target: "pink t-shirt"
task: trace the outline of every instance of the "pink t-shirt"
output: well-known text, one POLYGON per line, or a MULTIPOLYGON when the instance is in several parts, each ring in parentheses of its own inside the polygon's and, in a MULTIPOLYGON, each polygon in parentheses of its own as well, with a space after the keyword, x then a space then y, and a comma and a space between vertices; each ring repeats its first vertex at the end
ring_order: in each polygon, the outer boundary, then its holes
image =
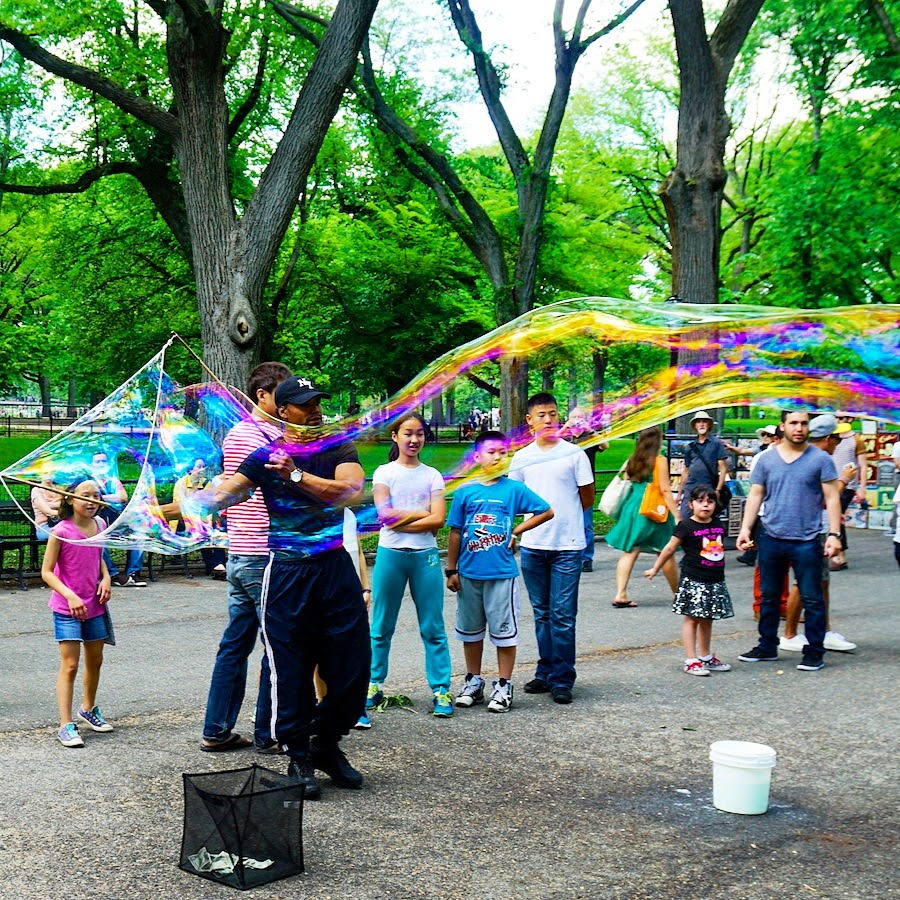
MULTIPOLYGON (((86 537, 71 519, 62 521, 52 529, 52 535, 66 540, 61 540, 58 560, 54 572, 66 586, 73 590, 86 605, 88 619, 103 615, 105 608, 97 598, 97 588, 100 578, 100 565, 103 548, 98 545, 83 545, 86 537)), ((48 603, 49 608, 55 612, 65 615, 72 615, 67 599, 54 590, 51 594, 48 603)), ((101 519, 94 517, 99 530, 105 529, 106 525, 101 519)))
MULTIPOLYGON (((269 554, 269 517, 261 490, 257 489, 248 500, 227 509, 226 514, 230 553, 254 555, 269 554)), ((229 431, 223 442, 223 470, 226 478, 235 474, 242 462, 256 450, 281 436, 283 430, 268 422, 254 419, 240 422, 229 431)))

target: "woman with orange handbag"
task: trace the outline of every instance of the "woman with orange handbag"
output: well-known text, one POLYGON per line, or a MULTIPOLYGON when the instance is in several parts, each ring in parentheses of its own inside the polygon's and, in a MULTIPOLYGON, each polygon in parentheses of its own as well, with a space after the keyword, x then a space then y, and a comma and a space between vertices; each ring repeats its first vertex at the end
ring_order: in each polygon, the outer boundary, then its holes
MULTIPOLYGON (((634 451, 625 466, 625 474, 632 486, 622 506, 618 520, 607 536, 607 544, 623 553, 618 561, 616 571, 616 595, 612 603, 614 608, 634 608, 638 605, 630 599, 627 592, 629 580, 636 561, 641 552, 659 553, 664 549, 672 535, 675 524, 680 518, 672 493, 666 457, 659 455, 662 442, 662 432, 657 426, 640 431, 634 451)), ((670 558, 661 569, 675 594, 678 584, 678 576, 674 561, 670 558)))

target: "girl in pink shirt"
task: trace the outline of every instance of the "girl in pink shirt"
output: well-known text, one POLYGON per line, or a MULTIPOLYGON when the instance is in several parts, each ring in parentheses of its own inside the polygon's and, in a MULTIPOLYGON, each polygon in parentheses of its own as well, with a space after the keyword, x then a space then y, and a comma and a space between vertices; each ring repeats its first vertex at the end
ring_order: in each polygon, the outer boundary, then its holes
POLYGON ((100 492, 96 482, 84 480, 70 486, 60 502, 58 514, 60 521, 51 531, 42 567, 42 579, 52 590, 48 605, 53 613, 55 636, 60 650, 61 662, 56 689, 61 725, 57 738, 66 747, 83 747, 84 743, 72 716, 74 682, 78 671, 81 646, 84 643, 83 701, 76 718, 98 732, 109 732, 114 729, 104 718, 95 702, 105 641, 112 639, 112 625, 106 607, 111 591, 111 578, 102 557, 103 548, 99 545, 84 545, 84 541, 97 535, 106 526, 96 515, 99 509, 100 492))

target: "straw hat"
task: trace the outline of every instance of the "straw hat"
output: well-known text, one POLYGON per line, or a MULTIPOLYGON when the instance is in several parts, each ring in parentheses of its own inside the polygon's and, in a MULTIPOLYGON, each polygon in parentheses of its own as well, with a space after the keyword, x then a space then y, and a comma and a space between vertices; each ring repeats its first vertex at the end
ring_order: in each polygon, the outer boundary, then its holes
POLYGON ((711 422, 714 421, 712 416, 704 410, 698 410, 694 415, 690 421, 690 426, 693 427, 694 423, 699 420, 707 420, 711 422))

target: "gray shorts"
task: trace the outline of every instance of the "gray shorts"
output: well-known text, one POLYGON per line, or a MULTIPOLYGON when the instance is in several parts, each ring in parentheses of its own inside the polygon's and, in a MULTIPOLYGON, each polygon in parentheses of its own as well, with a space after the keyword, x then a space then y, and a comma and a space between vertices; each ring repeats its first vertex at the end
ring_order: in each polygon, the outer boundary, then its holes
POLYGON ((519 592, 516 578, 495 580, 477 580, 459 576, 460 586, 457 603, 456 637, 463 642, 484 641, 486 630, 492 644, 498 647, 510 647, 518 645, 518 621, 520 609, 519 592))

